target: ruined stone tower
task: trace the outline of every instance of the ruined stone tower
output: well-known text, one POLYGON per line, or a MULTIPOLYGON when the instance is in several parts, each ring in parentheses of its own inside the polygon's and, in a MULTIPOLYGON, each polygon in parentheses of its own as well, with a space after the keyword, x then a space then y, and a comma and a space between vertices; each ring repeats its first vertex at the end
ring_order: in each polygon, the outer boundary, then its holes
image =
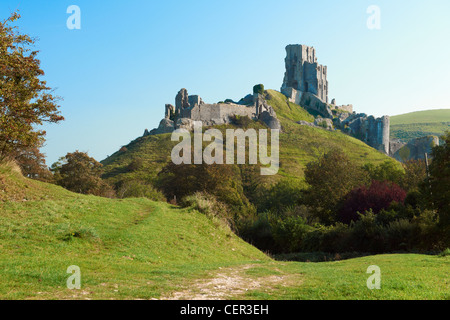
POLYGON ((317 63, 317 60, 315 48, 304 45, 287 45, 286 50, 287 54, 285 59, 286 69, 283 84, 281 90, 283 93, 290 88, 292 88, 302 93, 312 93, 325 103, 328 103, 328 92, 327 67, 317 63))

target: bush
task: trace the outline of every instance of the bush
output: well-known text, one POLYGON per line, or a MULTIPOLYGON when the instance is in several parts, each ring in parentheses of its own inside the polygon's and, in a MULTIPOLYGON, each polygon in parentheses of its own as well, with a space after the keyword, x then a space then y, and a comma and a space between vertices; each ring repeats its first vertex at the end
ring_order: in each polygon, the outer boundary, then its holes
POLYGON ((275 241, 273 237, 271 221, 275 219, 275 215, 270 212, 271 211, 267 211, 258 214, 255 220, 252 221, 245 229, 241 230, 240 234, 242 238, 256 247, 262 251, 279 252, 280 249, 275 241))
POLYGON ((137 198, 144 197, 156 201, 166 201, 166 199, 162 193, 156 189, 150 184, 146 182, 138 180, 130 180, 126 181, 122 181, 118 184, 117 191, 117 198, 137 198))
POLYGON ((311 226, 307 225, 305 220, 301 217, 295 216, 290 216, 283 219, 279 219, 271 224, 272 228, 273 237, 278 247, 280 247, 282 252, 294 252, 302 250, 303 241, 308 232, 314 229, 311 226))
POLYGON ((136 158, 132 160, 127 167, 127 171, 130 172, 138 171, 139 170, 143 168, 143 160, 140 158, 136 158))
POLYGON ((386 182, 373 181, 370 187, 362 186, 353 190, 347 195, 339 212, 339 221, 346 223, 350 223, 351 221, 355 221, 359 219, 359 213, 365 212, 370 209, 376 214, 380 212, 382 209, 386 209, 394 202, 403 203, 406 197, 406 192, 396 184, 385 181, 386 182))
POLYGON ((232 229, 234 229, 234 225, 233 214, 228 206, 224 203, 219 201, 212 195, 202 192, 197 192, 195 193, 184 197, 181 201, 181 206, 186 207, 190 207, 202 213, 211 218, 216 218, 228 226, 232 229))
POLYGON ((288 180, 284 179, 266 189, 263 196, 261 196, 257 204, 258 209, 260 212, 267 211, 277 212, 281 214, 285 210, 290 207, 295 207, 301 205, 302 201, 303 191, 302 186, 292 180, 288 180))
POLYGON ((262 84, 258 84, 253 87, 253 93, 255 94, 259 94, 264 95, 265 89, 264 90, 264 85, 262 84))
POLYGON ((360 214, 360 219, 351 226, 352 230, 351 235, 351 241, 352 249, 356 251, 375 253, 381 253, 385 251, 386 245, 386 237, 385 230, 383 227, 376 223, 375 214, 370 210, 364 214, 360 214))
POLYGON ((231 123, 241 128, 248 128, 253 121, 247 116, 231 115, 233 116, 230 116, 231 123))
POLYGON ((227 205, 234 214, 234 219, 235 223, 242 222, 251 217, 256 213, 256 209, 249 201, 244 194, 243 190, 241 173, 237 165, 223 165, 215 164, 211 165, 203 164, 196 165, 192 164, 183 164, 179 165, 169 162, 159 173, 156 181, 157 185, 168 199, 182 199, 187 196, 200 192, 207 193, 215 196, 217 200, 227 205))
POLYGON ((450 256, 450 248, 446 248, 446 249, 442 251, 439 255, 439 257, 443 257, 450 256))
POLYGON ((417 224, 413 223, 406 219, 402 219, 391 222, 386 229, 387 242, 387 246, 386 250, 390 251, 403 250, 409 250, 413 249, 418 242, 418 239, 420 235, 420 229, 417 224))

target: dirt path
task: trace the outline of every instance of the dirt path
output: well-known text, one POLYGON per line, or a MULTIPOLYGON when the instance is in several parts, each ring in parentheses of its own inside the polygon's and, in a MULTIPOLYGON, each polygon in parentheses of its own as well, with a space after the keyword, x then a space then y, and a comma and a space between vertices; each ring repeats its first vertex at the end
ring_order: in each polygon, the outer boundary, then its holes
POLYGON ((295 283, 300 285, 302 277, 298 274, 284 274, 279 270, 275 268, 269 271, 275 274, 267 275, 253 275, 252 270, 257 272, 260 268, 258 265, 250 264, 248 265, 220 269, 211 273, 211 278, 198 280, 193 283, 189 284, 189 287, 177 292, 172 293, 168 296, 161 299, 164 300, 222 300, 245 295, 247 292, 255 290, 266 292, 274 290, 277 286, 281 286, 295 283))

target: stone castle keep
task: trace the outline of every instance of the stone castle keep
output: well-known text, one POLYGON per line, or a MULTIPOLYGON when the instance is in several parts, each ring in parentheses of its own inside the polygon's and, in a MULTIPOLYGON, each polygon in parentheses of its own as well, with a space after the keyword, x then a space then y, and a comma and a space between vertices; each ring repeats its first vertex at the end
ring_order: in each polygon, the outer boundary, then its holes
MULTIPOLYGON (((390 143, 389 134, 390 120, 388 116, 377 118, 361 113, 356 115, 352 105, 336 105, 335 99, 328 103, 328 94, 327 67, 319 64, 315 48, 304 45, 288 45, 286 48, 285 73, 281 91, 289 101, 306 109, 317 118, 315 123, 305 123, 300 120, 299 124, 320 127, 325 123, 328 130, 339 129, 361 140, 376 149, 390 155, 390 143)), ((235 116, 246 116, 253 120, 260 120, 272 129, 281 129, 281 125, 273 108, 263 95, 256 93, 248 95, 237 103, 229 101, 212 104, 205 103, 198 95, 188 95, 187 89, 181 89, 175 97, 175 105, 165 104, 165 116, 157 128, 143 134, 148 135, 168 133, 180 128, 192 130, 194 121, 202 121, 204 126, 209 126, 225 124, 230 124, 235 116)))
POLYGON ((328 97, 327 67, 319 64, 315 48, 303 45, 288 45, 286 48, 286 56, 285 61, 286 69, 281 91, 292 102, 298 104, 307 109, 314 114, 315 113, 326 119, 332 119, 333 126, 365 142, 376 149, 390 155, 389 147, 390 145, 390 120, 388 116, 377 118, 363 114, 354 114, 352 105, 337 106, 334 98, 329 105, 328 97))
POLYGON ((289 45, 286 47, 287 55, 285 59, 286 70, 282 87, 281 92, 291 89, 297 90, 299 92, 308 92, 314 94, 321 100, 326 103, 328 103, 328 92, 327 67, 319 64, 318 65, 315 48, 302 45, 289 45))

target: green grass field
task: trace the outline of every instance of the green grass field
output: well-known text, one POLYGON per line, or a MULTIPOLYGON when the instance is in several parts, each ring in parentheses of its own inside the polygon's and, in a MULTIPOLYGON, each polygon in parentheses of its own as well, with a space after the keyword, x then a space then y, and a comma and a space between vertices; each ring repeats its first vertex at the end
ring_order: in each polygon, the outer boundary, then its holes
POLYGON ((431 110, 414 112, 401 115, 393 116, 391 118, 391 139, 400 139, 406 142, 413 139, 429 135, 441 136, 446 130, 450 130, 450 109, 439 109, 437 110, 431 110))
POLYGON ((0 192, 3 196, 0 207, 0 299, 201 299, 205 298, 228 299, 450 299, 450 257, 403 254, 372 256, 342 261, 316 263, 276 261, 240 239, 224 225, 190 209, 182 209, 146 199, 117 200, 74 194, 55 186, 26 179, 9 166, 2 165, 0 169, 0 192), (381 290, 369 290, 366 286, 368 265, 378 265, 381 269, 381 290), (81 268, 81 290, 68 290, 65 284, 69 276, 66 271, 72 264, 81 268), (20 199, 14 193, 21 189, 20 199))

